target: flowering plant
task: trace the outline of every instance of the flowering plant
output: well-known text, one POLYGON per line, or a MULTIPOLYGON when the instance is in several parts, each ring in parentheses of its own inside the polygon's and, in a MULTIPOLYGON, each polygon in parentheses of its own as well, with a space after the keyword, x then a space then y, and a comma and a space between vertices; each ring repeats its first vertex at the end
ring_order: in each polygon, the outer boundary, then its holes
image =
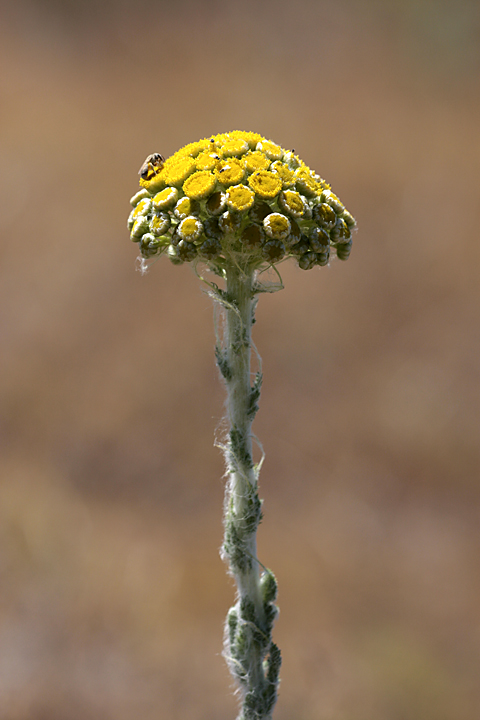
POLYGON ((272 639, 273 624, 278 612, 276 605, 277 583, 274 574, 257 559, 256 532, 262 516, 262 504, 258 494, 258 479, 261 463, 254 463, 252 423, 258 409, 262 378, 260 359, 257 352, 258 368, 252 377, 251 366, 252 344, 251 333, 258 294, 266 290, 260 278, 262 272, 292 256, 302 270, 327 265, 332 255, 346 261, 350 253, 355 220, 326 182, 304 164, 298 156, 252 132, 234 131, 213 136, 185 146, 166 160, 158 153, 149 156, 140 169, 140 189, 131 200, 133 208, 127 221, 132 240, 139 244, 142 269, 154 257, 164 254, 175 264, 192 263, 196 269, 202 263, 224 282, 224 288, 206 280, 211 295, 224 311, 223 334, 217 329, 216 360, 227 389, 228 438, 223 446, 227 467, 223 553, 237 586, 237 600, 226 616, 224 654, 239 688, 241 699, 240 720, 269 720, 276 701, 281 661, 280 651, 272 639))

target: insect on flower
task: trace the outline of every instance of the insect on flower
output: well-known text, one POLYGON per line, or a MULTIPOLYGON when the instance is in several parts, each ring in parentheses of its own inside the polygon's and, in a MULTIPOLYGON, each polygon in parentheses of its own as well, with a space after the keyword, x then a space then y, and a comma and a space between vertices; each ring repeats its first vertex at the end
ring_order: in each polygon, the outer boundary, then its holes
POLYGON ((142 165, 138 173, 142 179, 150 180, 154 176, 162 170, 165 159, 160 153, 153 153, 147 157, 145 161, 142 165))

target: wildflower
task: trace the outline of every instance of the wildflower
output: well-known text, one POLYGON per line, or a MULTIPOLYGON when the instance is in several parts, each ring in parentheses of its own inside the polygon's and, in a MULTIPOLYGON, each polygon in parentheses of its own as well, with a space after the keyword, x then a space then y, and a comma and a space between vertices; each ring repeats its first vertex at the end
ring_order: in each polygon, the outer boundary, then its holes
POLYGON ((228 613, 225 631, 225 657, 240 689, 242 708, 239 717, 254 720, 270 720, 277 695, 282 654, 272 639, 273 624, 278 613, 276 605, 277 583, 274 575, 257 560, 256 532, 262 517, 262 503, 258 494, 258 477, 261 463, 254 463, 252 423, 257 411, 262 382, 261 359, 255 350, 258 371, 252 372, 253 342, 251 336, 257 297, 265 288, 260 279, 261 272, 291 256, 302 270, 327 265, 333 252, 342 261, 350 255, 355 220, 327 183, 290 150, 286 150, 255 133, 235 131, 213 136, 185 146, 165 160, 159 152, 149 156, 140 170, 140 190, 130 199, 133 207, 128 219, 131 240, 138 243, 142 258, 149 259, 164 253, 174 265, 203 263, 224 280, 225 289, 207 281, 211 295, 224 311, 222 329, 216 324, 216 360, 227 390, 228 437, 224 446, 227 474, 222 555, 227 560, 238 591, 235 605, 228 613))

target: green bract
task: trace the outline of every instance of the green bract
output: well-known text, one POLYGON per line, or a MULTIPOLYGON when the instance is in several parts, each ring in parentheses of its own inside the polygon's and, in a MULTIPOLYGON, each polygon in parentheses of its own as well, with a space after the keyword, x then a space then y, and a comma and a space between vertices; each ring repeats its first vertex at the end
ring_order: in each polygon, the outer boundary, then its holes
POLYGON ((349 257, 355 221, 328 184, 302 162, 299 157, 255 133, 234 131, 191 143, 154 168, 147 178, 140 178, 141 190, 130 200, 134 206, 128 224, 132 241, 139 242, 141 257, 150 258, 164 253, 176 264, 200 260, 207 263, 213 271, 222 274, 229 262, 239 262, 254 269, 261 269, 292 256, 302 269, 326 265, 333 253, 342 261, 349 257), (151 243, 151 235, 163 237, 161 242, 151 243))

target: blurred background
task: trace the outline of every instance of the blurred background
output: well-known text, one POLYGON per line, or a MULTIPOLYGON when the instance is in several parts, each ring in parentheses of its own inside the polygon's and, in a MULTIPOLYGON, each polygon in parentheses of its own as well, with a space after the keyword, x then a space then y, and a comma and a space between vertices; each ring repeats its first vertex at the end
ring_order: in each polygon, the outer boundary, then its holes
POLYGON ((330 182, 360 225, 349 261, 305 273, 289 262, 280 267, 286 289, 260 298, 254 337, 264 362, 265 382, 255 429, 267 452, 260 483, 265 515, 259 538, 259 558, 278 575, 281 614, 273 634, 285 656, 276 720, 476 720, 480 706, 480 445, 480 246, 478 235, 480 199, 480 5, 474 0, 205 1, 21 0, 0 5, 1 365, 0 396, 0 720, 190 720, 235 718, 236 704, 221 653, 223 620, 235 593, 218 553, 222 538, 223 459, 213 443, 223 416, 223 389, 214 363, 212 305, 192 271, 160 259, 143 278, 135 269, 136 249, 125 226, 141 163, 152 151, 169 155, 187 142, 232 129, 253 130, 290 149, 330 182))

